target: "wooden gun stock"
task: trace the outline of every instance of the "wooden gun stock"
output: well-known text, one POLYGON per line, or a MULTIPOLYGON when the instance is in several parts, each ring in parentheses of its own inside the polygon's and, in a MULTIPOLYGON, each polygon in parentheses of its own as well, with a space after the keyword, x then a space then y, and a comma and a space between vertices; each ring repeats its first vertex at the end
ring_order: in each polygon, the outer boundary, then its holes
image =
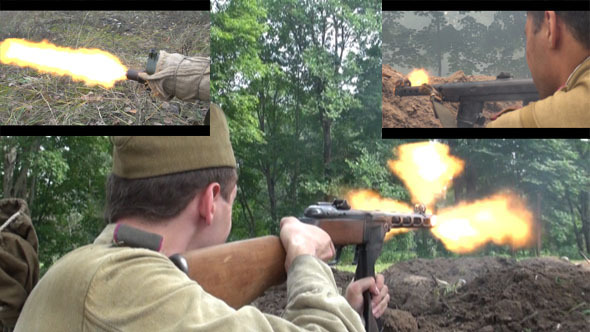
MULTIPOLYGON (((275 236, 267 236, 195 250, 184 254, 188 268, 188 276, 197 282, 210 294, 225 301, 229 305, 237 309, 250 303, 270 287, 286 281, 285 263, 286 253, 279 238, 275 236)), ((308 207, 300 221, 319 227, 329 234, 333 243, 341 246, 355 244, 359 253, 359 261, 354 279, 375 276, 374 265, 380 253, 386 232, 393 227, 410 227, 415 228, 432 227, 429 216, 419 213, 384 213, 378 211, 374 213, 358 210, 351 210, 346 201, 336 200, 333 204, 322 202, 308 207)), ((366 291, 363 295, 364 299, 363 316, 367 323, 366 327, 369 332, 377 331, 381 328, 372 313, 370 292, 366 291)), ((185 264, 181 266, 184 271, 185 264)))
MULTIPOLYGON (((272 286, 280 284, 286 280, 285 263, 286 253, 278 236, 265 236, 257 238, 233 242, 191 251, 183 254, 188 264, 188 274, 190 278, 198 282, 204 290, 216 297, 224 300, 227 304, 236 309, 249 304, 272 286)), ((364 223, 356 221, 334 219, 336 220, 321 220, 314 224, 328 233, 336 245, 358 244, 363 242, 363 231, 364 223)))
POLYGON ((230 306, 236 309, 248 304, 263 294, 265 290, 286 280, 285 263, 286 253, 278 236, 266 236, 262 237, 228 243, 187 252, 183 255, 187 261, 189 268, 188 276, 197 282, 210 294, 225 301, 230 306))

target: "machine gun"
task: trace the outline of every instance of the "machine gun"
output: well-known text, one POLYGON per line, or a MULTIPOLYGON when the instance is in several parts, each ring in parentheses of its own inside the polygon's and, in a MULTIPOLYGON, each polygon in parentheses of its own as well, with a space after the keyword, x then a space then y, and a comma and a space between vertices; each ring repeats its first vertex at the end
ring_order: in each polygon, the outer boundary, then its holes
POLYGON ((133 80, 143 84, 147 83, 148 87, 152 90, 154 95, 159 97, 165 100, 169 100, 175 97, 181 100, 190 102, 198 100, 208 102, 210 99, 210 60, 208 57, 194 56, 189 57, 176 53, 168 53, 162 50, 157 51, 153 49, 149 52, 145 70, 141 70, 129 69, 126 73, 127 80, 133 80))
MULTIPOLYGON (((286 280, 286 275, 284 267, 285 253, 279 238, 275 236, 264 237, 229 243, 196 250, 171 257, 172 261, 188 274, 190 278, 197 281, 207 292, 223 300, 235 309, 249 303, 264 293, 265 290, 286 280)), ((335 246, 356 245, 359 253, 359 259, 354 279, 375 275, 374 265, 381 252, 385 235, 391 228, 432 228, 431 216, 426 214, 423 208, 416 208, 414 213, 395 213, 376 211, 352 210, 345 200, 336 200, 332 203, 317 203, 306 208, 301 221, 321 228, 329 234, 335 246)), ((363 293, 364 300, 363 313, 367 331, 372 332, 379 330, 378 324, 372 313, 370 292, 363 293)))
MULTIPOLYGON (((304 212, 305 217, 300 221, 318 226, 324 230, 330 235, 335 246, 343 246, 353 244, 357 245, 358 261, 355 276, 355 280, 370 276, 375 277, 375 263, 381 252, 386 232, 393 228, 432 228, 431 216, 425 214, 421 206, 416 207, 414 213, 395 213, 375 211, 352 210, 346 200, 336 200, 332 203, 323 202, 307 207, 304 212)), ((380 331, 381 327, 372 314, 371 296, 368 290, 363 295, 363 314, 367 332, 380 331)))
POLYGON ((127 69, 126 76, 128 80, 133 80, 143 84, 147 82, 139 76, 139 72, 145 72, 150 75, 154 74, 156 70, 156 66, 159 59, 159 53, 155 49, 151 49, 148 55, 146 66, 146 70, 127 69))
POLYGON ((436 117, 440 119, 444 127, 473 127, 476 125, 482 125, 485 120, 481 115, 483 108, 483 103, 487 101, 497 101, 522 100, 524 105, 539 99, 538 93, 532 79, 512 79, 510 74, 501 73, 496 80, 488 81, 424 85, 416 87, 412 87, 400 86, 395 89, 395 95, 400 97, 430 95, 436 117), (455 124, 450 118, 451 112, 438 100, 453 102, 460 102, 455 124))

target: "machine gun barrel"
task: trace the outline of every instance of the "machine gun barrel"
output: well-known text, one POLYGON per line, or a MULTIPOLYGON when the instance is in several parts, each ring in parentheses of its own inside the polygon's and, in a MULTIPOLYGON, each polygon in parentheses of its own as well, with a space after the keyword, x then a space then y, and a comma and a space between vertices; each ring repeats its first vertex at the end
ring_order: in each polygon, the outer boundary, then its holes
POLYGON ((327 231, 331 235, 335 245, 339 245, 362 244, 366 242, 365 230, 377 226, 384 234, 393 228, 431 228, 434 224, 431 222, 432 216, 427 214, 356 210, 350 208, 345 201, 340 201, 347 206, 339 205, 337 200, 335 203, 323 202, 308 206, 304 211, 304 217, 299 219, 303 222, 316 225, 327 231))
MULTIPOLYGON (((538 93, 532 79, 498 79, 490 81, 468 82, 441 84, 435 84, 431 86, 438 91, 444 101, 456 102, 467 101, 495 101, 522 100, 527 102, 540 99, 538 93)), ((395 95, 400 97, 411 96, 430 95, 429 90, 420 86, 416 87, 398 87, 395 91, 395 95)))
POLYGON ((136 81, 140 83, 145 83, 147 82, 143 79, 139 77, 139 75, 140 71, 133 69, 129 69, 126 74, 127 79, 136 81))

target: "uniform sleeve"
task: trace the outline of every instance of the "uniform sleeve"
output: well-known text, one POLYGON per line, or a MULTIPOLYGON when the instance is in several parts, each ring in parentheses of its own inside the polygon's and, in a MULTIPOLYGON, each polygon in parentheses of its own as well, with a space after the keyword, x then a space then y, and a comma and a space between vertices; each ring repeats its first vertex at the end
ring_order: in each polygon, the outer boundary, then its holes
POLYGON ((289 272, 287 281, 288 303, 284 314, 284 318, 303 328, 312 329, 320 327, 322 331, 364 331, 364 326, 358 313, 352 308, 344 297, 340 295, 330 268, 323 261, 308 255, 296 257, 289 272))
POLYGON ((581 128, 590 127, 590 81, 586 78, 577 83, 571 90, 567 91, 561 90, 546 98, 529 104, 522 108, 502 115, 487 125, 488 128, 538 127, 551 128, 557 127, 576 128, 581 128))
MULTIPOLYGON (((520 109, 505 113, 500 116, 495 120, 490 122, 485 126, 488 128, 522 128, 523 126, 520 116, 521 109, 520 109)), ((529 105, 525 106, 529 108, 529 105)))
POLYGON ((89 288, 85 308, 85 331, 264 331, 364 331, 359 316, 338 293, 330 270, 324 263, 311 256, 298 257, 293 263, 288 275, 288 292, 289 299, 284 319, 279 317, 265 314, 252 306, 246 306, 236 311, 224 302, 210 295, 173 265, 166 257, 153 255, 140 257, 130 257, 120 258, 98 270, 89 288))

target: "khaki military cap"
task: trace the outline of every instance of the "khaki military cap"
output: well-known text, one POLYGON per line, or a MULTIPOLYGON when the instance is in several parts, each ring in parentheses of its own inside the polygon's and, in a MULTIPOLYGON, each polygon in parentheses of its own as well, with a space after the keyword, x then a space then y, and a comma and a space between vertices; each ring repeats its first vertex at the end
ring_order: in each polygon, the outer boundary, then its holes
POLYGON ((210 111, 210 136, 117 136, 110 138, 114 146, 113 153, 113 173, 120 177, 131 179, 144 178, 214 167, 237 167, 229 137, 228 125, 222 110, 212 103, 210 111))

